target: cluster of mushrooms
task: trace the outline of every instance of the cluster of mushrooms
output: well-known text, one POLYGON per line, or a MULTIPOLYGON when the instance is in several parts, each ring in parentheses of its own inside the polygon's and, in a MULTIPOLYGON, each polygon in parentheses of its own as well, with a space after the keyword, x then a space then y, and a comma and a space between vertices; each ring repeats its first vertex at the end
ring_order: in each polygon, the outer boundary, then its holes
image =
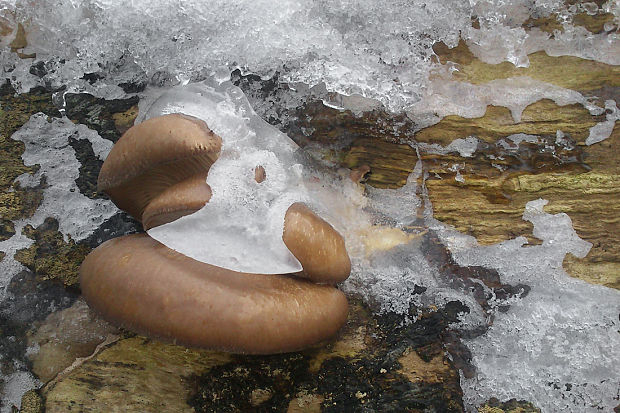
MULTIPOLYGON (((322 341, 334 335, 347 319, 348 304, 344 294, 333 286, 349 277, 351 264, 342 236, 329 224, 301 203, 295 203, 287 210, 282 238, 286 246, 302 265, 304 271, 293 274, 257 274, 237 272, 194 260, 167 247, 145 234, 133 234, 107 241, 91 252, 84 261, 80 270, 81 290, 88 304, 105 319, 117 325, 148 336, 189 346, 251 354, 268 354, 299 350, 322 341)), ((98 189, 107 193, 115 204, 141 222, 145 230, 170 222, 201 209, 213 195, 206 180, 209 169, 219 156, 223 141, 202 120, 181 114, 170 114, 147 120, 129 129, 115 145, 103 165, 98 180, 98 189)), ((257 183, 269 178, 258 164, 255 173, 257 183)), ((209 248, 207 239, 204 248, 209 248)))

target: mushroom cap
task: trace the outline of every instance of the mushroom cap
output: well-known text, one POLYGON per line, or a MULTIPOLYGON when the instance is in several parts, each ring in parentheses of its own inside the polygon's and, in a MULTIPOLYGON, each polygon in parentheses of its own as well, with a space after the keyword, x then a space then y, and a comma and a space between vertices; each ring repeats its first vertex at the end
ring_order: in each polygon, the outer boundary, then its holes
POLYGON ((299 261, 303 268, 303 273, 298 275, 320 283, 337 283, 343 281, 350 275, 351 265, 343 237, 328 223, 318 216, 303 203, 294 203, 289 208, 285 216, 283 239, 286 246, 299 261))
POLYGON ((98 190, 106 192, 117 206, 140 220, 145 208, 153 198, 169 187, 194 176, 201 176, 205 181, 210 167, 219 156, 222 144, 221 138, 212 132, 205 122, 196 118, 180 114, 170 114, 147 120, 129 129, 116 143, 102 166, 98 180, 98 190))
POLYGON ((348 305, 344 294, 332 286, 316 284, 289 276, 239 273, 196 261, 172 250, 143 234, 134 234, 107 241, 94 250, 84 261, 80 270, 80 277, 82 292, 88 303, 106 319, 135 331, 194 347, 200 347, 240 353, 265 354, 295 351, 330 338, 346 322, 348 305))
POLYGON ((141 220, 145 230, 174 221, 181 217, 195 212, 201 208, 208 202, 212 195, 211 189, 202 176, 199 175, 180 182, 166 189, 154 198, 151 201, 145 208, 141 220))

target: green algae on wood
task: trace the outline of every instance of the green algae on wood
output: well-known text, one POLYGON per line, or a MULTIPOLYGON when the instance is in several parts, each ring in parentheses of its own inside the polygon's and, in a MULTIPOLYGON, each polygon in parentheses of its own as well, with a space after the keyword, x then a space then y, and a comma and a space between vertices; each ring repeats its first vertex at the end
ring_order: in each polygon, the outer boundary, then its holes
POLYGON ((418 159, 415 149, 408 145, 404 144, 395 144, 381 140, 369 138, 361 138, 353 141, 344 158, 343 165, 350 169, 353 169, 365 165, 370 166, 370 173, 366 182, 373 187, 382 188, 390 188, 403 186, 406 182, 409 175, 412 171, 418 159))
POLYGON ((484 404, 477 408, 478 413, 539 413, 542 411, 531 403, 526 401, 513 399, 504 402, 500 402, 497 398, 492 398, 484 404))
POLYGON ((137 337, 123 339, 104 348, 97 354, 42 390, 46 403, 46 412, 63 412, 70 408, 82 411, 130 411, 153 412, 166 408, 171 411, 288 411, 292 412, 309 411, 337 412, 358 410, 366 406, 384 411, 423 411, 427 409, 449 412, 463 411, 457 370, 442 350, 441 333, 448 323, 443 322, 435 329, 438 312, 433 318, 409 328, 397 327, 403 321, 401 316, 377 318, 359 301, 353 300, 350 320, 338 337, 322 346, 317 346, 301 352, 268 356, 243 356, 191 349, 137 337), (411 380, 407 375, 432 365, 434 373, 430 379, 420 376, 411 380), (417 351, 432 358, 427 361, 420 359, 413 365, 406 356, 417 351), (413 337, 414 333, 429 330, 422 340, 413 337))
POLYGON ((560 106, 548 99, 542 99, 526 107, 519 122, 514 121, 510 112, 506 107, 488 106, 484 116, 477 118, 466 118, 455 115, 448 115, 436 124, 421 130, 414 135, 414 139, 419 142, 436 143, 446 146, 455 139, 473 136, 489 143, 495 143, 500 139, 514 134, 521 133, 533 135, 554 135, 559 130, 569 135, 577 142, 584 143, 589 134, 590 128, 605 118, 592 116, 581 104, 575 104, 560 106))
POLYGON ((186 377, 203 372, 215 366, 228 362, 230 355, 206 351, 192 350, 170 344, 165 344, 140 337, 135 337, 119 341, 109 346, 58 381, 42 389, 46 401, 45 408, 46 413, 63 412, 72 409, 84 412, 158 412, 162 411, 189 412, 194 410, 185 402, 190 390, 186 377))
POLYGON ((21 406, 18 413, 45 413, 44 405, 44 401, 38 391, 33 389, 28 391, 22 396, 21 401, 21 406))
POLYGON ((44 223, 35 229, 29 225, 23 228, 23 234, 35 241, 30 247, 16 251, 15 259, 35 273, 38 280, 58 280, 67 286, 77 286, 79 274, 79 267, 91 248, 83 244, 76 244, 74 240, 65 241, 63 236, 58 230, 58 221, 52 218, 47 218, 44 223))
POLYGON ((528 58, 530 63, 528 67, 517 67, 507 61, 497 64, 486 63, 476 58, 462 40, 457 46, 451 49, 442 43, 436 43, 433 48, 441 64, 445 64, 449 61, 457 64, 458 71, 453 74, 455 80, 476 84, 482 84, 493 80, 509 78, 519 76, 527 76, 531 78, 558 86, 582 92, 592 91, 606 87, 620 87, 620 66, 616 66, 572 56, 550 56, 542 51, 529 54, 528 58))

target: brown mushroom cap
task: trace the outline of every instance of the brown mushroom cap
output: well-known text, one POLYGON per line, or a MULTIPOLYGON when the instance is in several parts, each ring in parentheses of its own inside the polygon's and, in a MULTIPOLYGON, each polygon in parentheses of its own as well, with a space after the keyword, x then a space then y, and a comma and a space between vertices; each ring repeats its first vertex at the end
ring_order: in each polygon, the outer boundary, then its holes
POLYGON ((193 117, 180 114, 170 114, 147 120, 129 129, 114 146, 104 163, 100 172, 98 182, 98 190, 106 192, 117 206, 131 214, 136 219, 141 220, 143 212, 147 205, 164 190, 178 183, 197 176, 205 180, 209 169, 219 156, 222 143, 221 138, 212 132, 203 121, 193 117))
POLYGON ((348 309, 346 297, 334 287, 316 284, 288 276, 239 273, 196 261, 166 247, 144 234, 126 236, 108 241, 97 248, 86 258, 80 270, 80 279, 82 292, 89 304, 105 318, 130 329, 190 346, 209 348, 241 353, 264 354, 294 351, 322 341, 334 335, 346 320, 348 309))
POLYGON ((166 189, 158 195, 145 207, 141 220, 145 230, 174 221, 183 216, 191 214, 202 208, 208 202, 212 195, 211 189, 202 176, 198 175, 194 177, 178 183, 166 189))
POLYGON ((303 268, 303 274, 299 275, 315 282, 326 283, 337 283, 343 281, 349 276, 351 269, 351 263, 345 245, 343 237, 328 223, 315 214, 304 203, 295 203, 289 207, 285 216, 284 232, 282 237, 285 244, 291 252, 299 261, 303 268))

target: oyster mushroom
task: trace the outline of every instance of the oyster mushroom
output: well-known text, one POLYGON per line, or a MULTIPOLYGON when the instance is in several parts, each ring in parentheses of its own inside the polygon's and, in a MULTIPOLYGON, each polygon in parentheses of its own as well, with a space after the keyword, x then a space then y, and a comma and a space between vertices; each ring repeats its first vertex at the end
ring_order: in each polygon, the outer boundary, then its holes
POLYGON ((344 281, 350 275, 351 263, 342 236, 328 223, 315 214, 303 203, 295 203, 289 207, 286 214, 283 235, 283 241, 292 254, 299 260, 303 268, 301 276, 320 283, 336 283, 344 281))
MULTIPOLYGON (((346 279, 350 271, 350 261, 341 234, 302 203, 295 203, 286 211, 282 240, 302 265, 304 280, 289 274, 253 274, 234 271, 197 261, 173 250, 144 234, 127 236, 108 241, 98 247, 85 259, 80 270, 81 289, 88 303, 106 319, 138 332, 191 346, 245 353, 267 354, 297 350, 324 340, 335 334, 347 319, 348 305, 345 296, 331 285, 346 279)), ((115 203, 141 221, 146 230, 164 224, 196 211, 208 202, 212 194, 206 179, 209 169, 219 155, 222 140, 211 131, 203 121, 184 115, 174 114, 151 119, 128 130, 117 143, 103 165, 99 179, 99 188, 108 193, 115 203)), ((268 180, 261 165, 255 171, 257 183, 268 180)))
MULTIPOLYGON (((98 183, 99 189, 107 193, 116 205, 141 221, 145 230, 159 226, 201 209, 212 196, 206 177, 212 164, 218 159, 222 143, 221 138, 211 131, 202 120, 182 114, 170 114, 150 119, 129 129, 115 145, 102 166, 98 183)), ((329 224, 315 214, 305 205, 296 202, 287 210, 282 238, 286 246, 300 263, 303 269, 302 277, 321 283, 337 283, 345 280, 350 272, 350 262, 342 236, 329 224)), ((257 183, 267 179, 264 168, 260 164, 254 169, 257 183)))
POLYGON ((107 241, 87 256, 80 270, 80 279, 82 292, 88 303, 106 319, 134 331, 186 345, 248 354, 268 354, 298 350, 324 340, 334 335, 347 319, 348 305, 344 294, 332 286, 316 284, 285 275, 246 274, 220 268, 191 259, 166 247, 145 234, 134 234, 107 241))
MULTIPOLYGON (((129 129, 114 146, 102 166, 98 180, 98 190, 107 193, 116 205, 141 222, 145 207, 165 190, 190 179, 194 184, 202 181, 206 185, 206 177, 211 166, 219 156, 222 143, 221 138, 210 130, 206 123, 196 118, 180 114, 170 114, 147 120, 129 129)), ((206 194, 211 192, 208 187, 199 189, 206 199, 198 207, 197 197, 192 198, 196 207, 185 211, 188 214, 202 207, 207 200, 206 194)))

